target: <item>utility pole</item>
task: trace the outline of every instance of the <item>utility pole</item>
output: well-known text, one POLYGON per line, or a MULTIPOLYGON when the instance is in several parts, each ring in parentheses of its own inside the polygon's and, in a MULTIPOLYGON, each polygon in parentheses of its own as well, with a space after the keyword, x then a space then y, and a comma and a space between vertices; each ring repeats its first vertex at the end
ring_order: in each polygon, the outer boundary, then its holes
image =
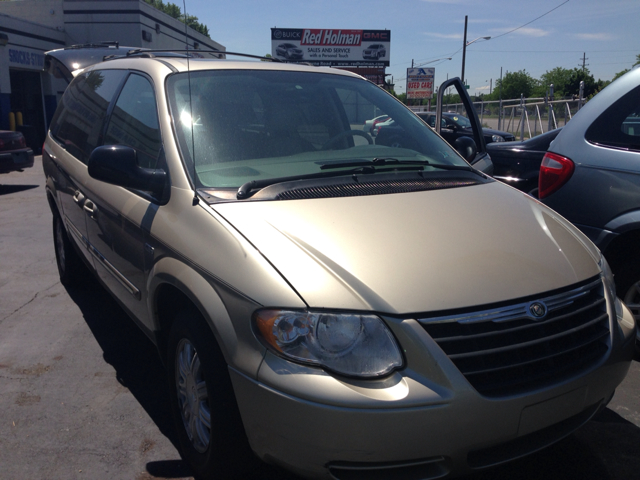
POLYGON ((586 56, 586 52, 583 52, 582 65, 582 69, 584 73, 585 70, 588 65, 587 63, 586 65, 586 60, 587 60, 586 56))
POLYGON ((461 80, 462 80, 463 85, 466 85, 465 80, 465 59, 466 55, 467 37, 467 31, 468 17, 466 14, 465 17, 464 34, 463 43, 462 64, 461 80))

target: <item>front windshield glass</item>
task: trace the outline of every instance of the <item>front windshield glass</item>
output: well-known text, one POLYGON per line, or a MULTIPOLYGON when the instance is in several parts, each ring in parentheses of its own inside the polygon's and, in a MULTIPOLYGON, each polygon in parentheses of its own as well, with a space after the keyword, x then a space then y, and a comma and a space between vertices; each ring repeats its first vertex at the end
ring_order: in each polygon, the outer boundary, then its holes
POLYGON ((463 128, 472 128, 471 121, 470 123, 469 119, 463 116, 457 115, 453 115, 449 117, 450 120, 459 126, 463 128))
POLYGON ((392 97, 370 82, 361 79, 324 73, 260 70, 213 70, 176 74, 168 78, 167 89, 176 135, 186 166, 197 188, 237 188, 247 182, 316 174, 331 165, 334 176, 343 167, 333 168, 343 162, 345 174, 354 161, 364 162, 382 158, 404 161, 425 161, 435 164, 468 166, 449 145, 432 132, 418 117, 392 97))

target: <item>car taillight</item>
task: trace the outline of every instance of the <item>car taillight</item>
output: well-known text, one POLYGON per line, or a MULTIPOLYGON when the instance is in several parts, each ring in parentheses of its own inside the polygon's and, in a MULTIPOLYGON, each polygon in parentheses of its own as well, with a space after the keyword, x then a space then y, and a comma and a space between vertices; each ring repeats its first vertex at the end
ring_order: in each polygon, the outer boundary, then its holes
POLYGON ((20 148, 25 148, 26 146, 26 141, 24 136, 21 136, 18 141, 20 148))
POLYGON ((568 158, 551 152, 547 152, 544 157, 541 164, 539 178, 539 185, 538 198, 542 199, 552 194, 565 184, 573 174, 575 166, 573 161, 568 158))
POLYGON ((4 149, 5 147, 5 143, 1 138, 0 140, 0 150, 4 149))

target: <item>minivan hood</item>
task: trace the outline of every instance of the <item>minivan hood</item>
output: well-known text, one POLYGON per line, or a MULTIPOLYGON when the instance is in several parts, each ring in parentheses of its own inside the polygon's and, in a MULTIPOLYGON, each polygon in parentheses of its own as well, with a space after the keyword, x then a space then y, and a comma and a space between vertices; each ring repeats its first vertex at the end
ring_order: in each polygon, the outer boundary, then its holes
POLYGON ((554 212, 524 194, 497 182, 474 186, 422 192, 354 197, 279 201, 240 202, 214 205, 215 209, 242 233, 284 277, 310 307, 321 308, 368 310, 392 314, 431 312, 482 305, 517 299, 571 285, 598 274, 598 251, 583 235, 554 212))

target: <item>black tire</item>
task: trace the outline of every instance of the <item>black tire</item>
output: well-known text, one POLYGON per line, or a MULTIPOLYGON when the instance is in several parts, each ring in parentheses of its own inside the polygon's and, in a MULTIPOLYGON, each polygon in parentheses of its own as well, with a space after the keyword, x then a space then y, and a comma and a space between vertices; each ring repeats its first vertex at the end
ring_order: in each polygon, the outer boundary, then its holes
MULTIPOLYGON (((629 308, 633 314, 639 329, 640 327, 640 256, 635 249, 640 238, 637 235, 612 246, 607 253, 607 259, 614 274, 617 295, 629 308)), ((640 361, 640 338, 636 337, 635 359, 640 361)))
POLYGON ((174 322, 169 336, 167 364, 171 407, 183 459, 188 463, 197 479, 232 479, 246 478, 260 463, 251 450, 244 429, 225 360, 210 329, 196 308, 188 308, 178 313, 174 322))
POLYGON ((61 218, 59 214, 53 214, 53 237, 57 268, 59 273, 60 281, 65 287, 77 287, 84 283, 88 276, 88 271, 82 260, 71 243, 61 218))

